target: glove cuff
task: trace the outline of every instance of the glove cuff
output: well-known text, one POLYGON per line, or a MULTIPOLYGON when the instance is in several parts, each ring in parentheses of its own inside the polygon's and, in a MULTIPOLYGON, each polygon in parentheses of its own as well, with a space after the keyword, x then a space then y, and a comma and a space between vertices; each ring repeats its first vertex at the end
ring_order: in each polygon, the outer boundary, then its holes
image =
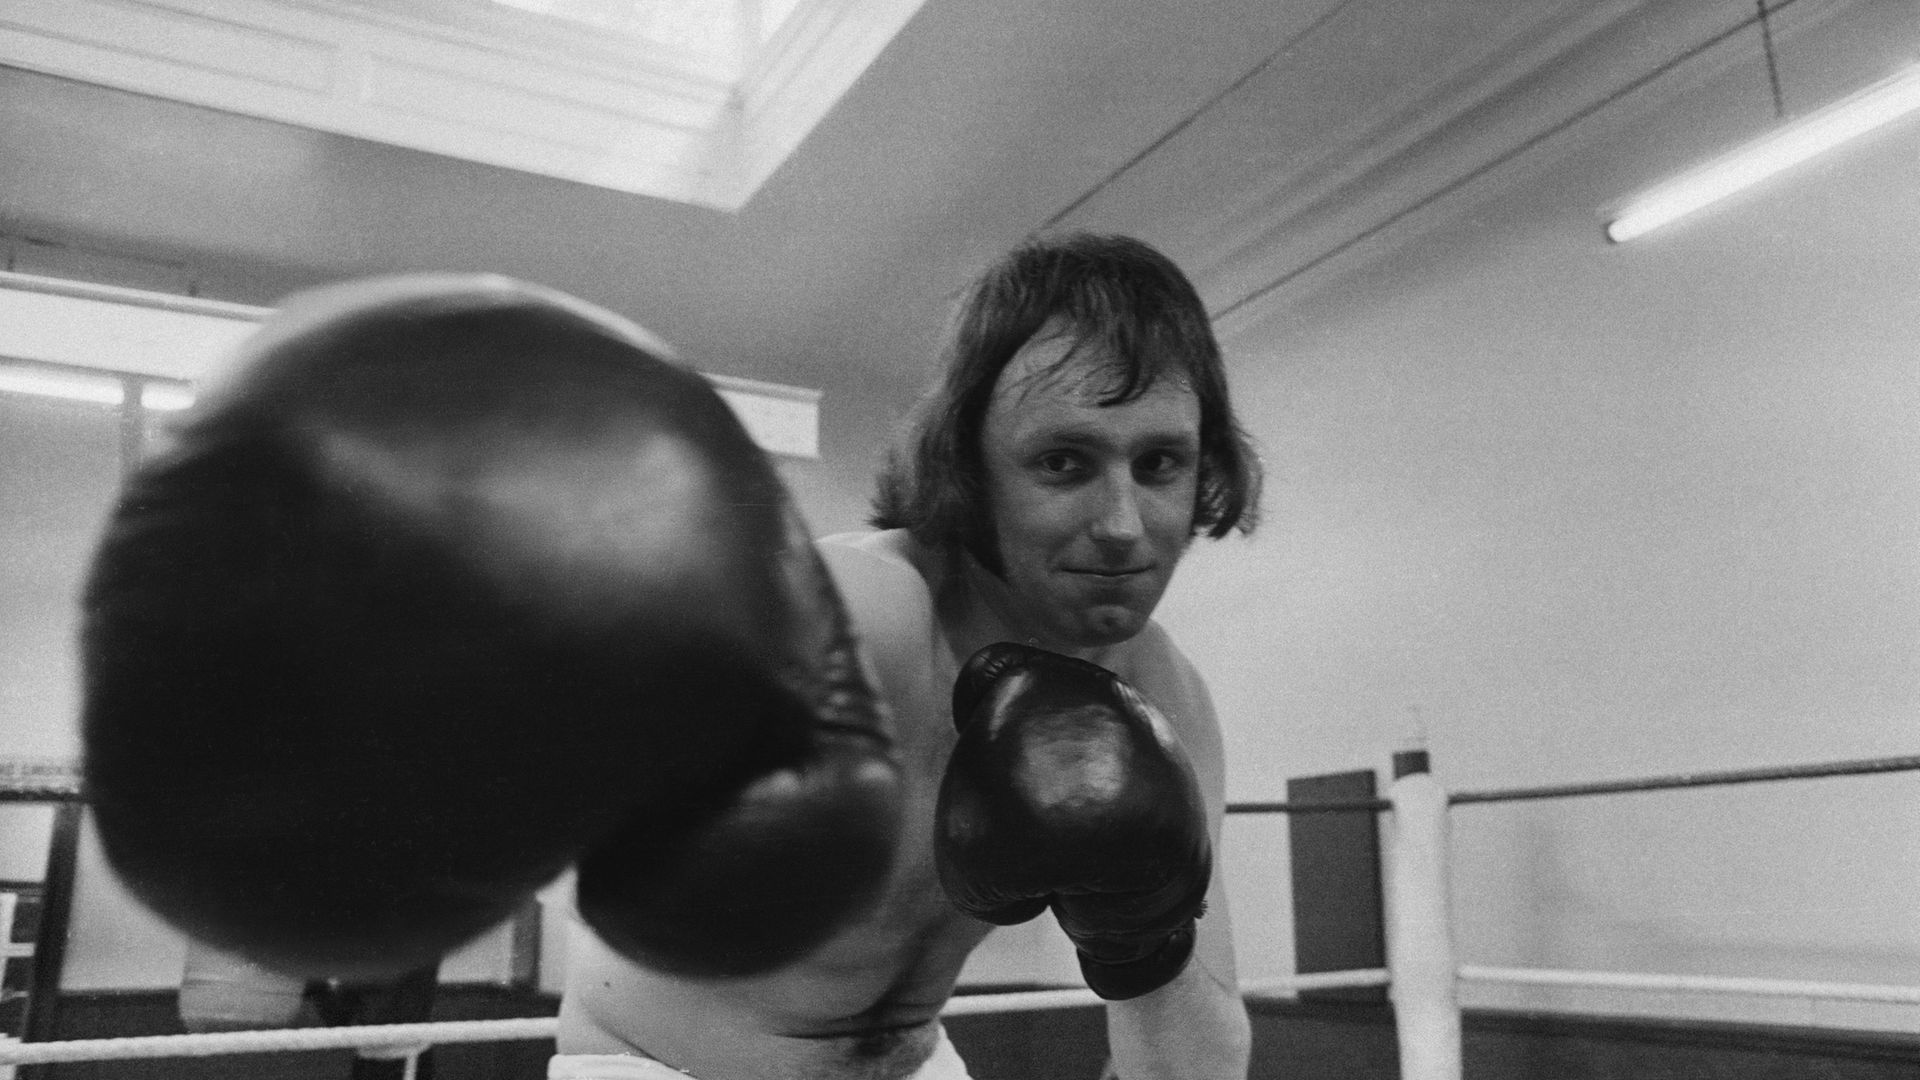
POLYGON ((1195 928, 1190 922, 1186 927, 1171 932, 1157 949, 1143 957, 1121 963, 1106 963, 1092 957, 1082 950, 1076 952, 1085 983, 1103 1000, 1118 1001, 1138 997, 1164 986, 1180 974, 1190 959, 1195 944, 1195 928))

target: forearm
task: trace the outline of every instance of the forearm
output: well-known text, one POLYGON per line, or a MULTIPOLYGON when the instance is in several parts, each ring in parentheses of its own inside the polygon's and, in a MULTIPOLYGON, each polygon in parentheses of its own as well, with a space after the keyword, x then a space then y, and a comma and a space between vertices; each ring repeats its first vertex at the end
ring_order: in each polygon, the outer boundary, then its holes
POLYGON ((1160 990, 1133 1000, 1109 1003, 1106 1013, 1113 1074, 1121 1080, 1244 1080, 1248 1076, 1251 1040, 1249 1018, 1239 992, 1233 918, 1225 884, 1225 853, 1222 842, 1225 802, 1224 750, 1217 720, 1203 683, 1190 669, 1180 690, 1167 692, 1169 700, 1179 700, 1180 731, 1207 800, 1214 859, 1206 912, 1198 921, 1195 953, 1179 976, 1160 990))
POLYGON ((1180 976, 1160 990, 1132 1000, 1107 1004, 1107 1022, 1113 1074, 1121 1080, 1243 1080, 1248 1075, 1251 1037, 1248 1015, 1236 987, 1229 978, 1221 978, 1203 953, 1197 954, 1180 976))

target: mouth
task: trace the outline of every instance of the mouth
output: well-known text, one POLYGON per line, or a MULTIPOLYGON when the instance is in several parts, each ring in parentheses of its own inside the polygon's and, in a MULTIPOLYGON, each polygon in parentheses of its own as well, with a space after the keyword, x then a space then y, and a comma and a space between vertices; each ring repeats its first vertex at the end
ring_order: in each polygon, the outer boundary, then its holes
POLYGON ((1108 580, 1125 580, 1147 574, 1154 568, 1150 565, 1133 567, 1111 568, 1073 568, 1068 571, 1076 575, 1108 580))

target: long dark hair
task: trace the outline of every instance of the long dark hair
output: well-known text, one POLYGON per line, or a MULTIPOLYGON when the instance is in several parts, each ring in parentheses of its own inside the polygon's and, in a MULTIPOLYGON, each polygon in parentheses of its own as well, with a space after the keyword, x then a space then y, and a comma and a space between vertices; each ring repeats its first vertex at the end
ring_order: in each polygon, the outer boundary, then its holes
POLYGON ((1045 328, 1056 327, 1075 341, 1062 364, 1085 350, 1108 361, 1112 378, 1099 404, 1122 404, 1141 396, 1161 378, 1178 378, 1196 394, 1200 408, 1199 484, 1191 532, 1217 539, 1236 529, 1249 534, 1257 522, 1261 475, 1257 456, 1233 413, 1221 354, 1203 304, 1191 283, 1174 263, 1149 245, 1130 237, 1072 233, 1030 239, 978 275, 958 305, 943 360, 943 376, 916 407, 879 477, 870 523, 879 528, 905 528, 921 543, 946 551, 966 550, 997 571, 981 441, 985 415, 1000 373, 1019 350, 1045 328))

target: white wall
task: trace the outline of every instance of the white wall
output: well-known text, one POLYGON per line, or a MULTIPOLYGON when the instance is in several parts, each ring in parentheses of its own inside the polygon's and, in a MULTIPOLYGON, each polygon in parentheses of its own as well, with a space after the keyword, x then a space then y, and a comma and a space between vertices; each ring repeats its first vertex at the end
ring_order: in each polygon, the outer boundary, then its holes
MULTIPOLYGON (((1582 132, 1518 163, 1388 253, 1287 293, 1224 329, 1239 403, 1271 467, 1267 526, 1255 539, 1198 549, 1163 615, 1210 675, 1227 723, 1232 797, 1280 798, 1286 776, 1378 765, 1421 726, 1443 784, 1472 789, 1908 754, 1920 751, 1920 180, 1920 117, 1668 232, 1622 247, 1601 240, 1599 209, 1772 123, 1764 72, 1755 62, 1715 76, 1649 115, 1600 115, 1582 132)), ((1920 984, 1920 776, 1908 775, 1456 810, 1456 914, 1465 962, 1920 984)), ((1912 60, 1911 5, 1876 4, 1796 38, 1782 59, 1789 100, 1818 105, 1912 60)), ((1920 1010, 1474 989, 1467 1001, 1920 1029, 1920 1010)), ((1292 964, 1283 904, 1264 923, 1248 909, 1285 886, 1284 827, 1244 824, 1240 858, 1242 948, 1256 974, 1292 964)))

